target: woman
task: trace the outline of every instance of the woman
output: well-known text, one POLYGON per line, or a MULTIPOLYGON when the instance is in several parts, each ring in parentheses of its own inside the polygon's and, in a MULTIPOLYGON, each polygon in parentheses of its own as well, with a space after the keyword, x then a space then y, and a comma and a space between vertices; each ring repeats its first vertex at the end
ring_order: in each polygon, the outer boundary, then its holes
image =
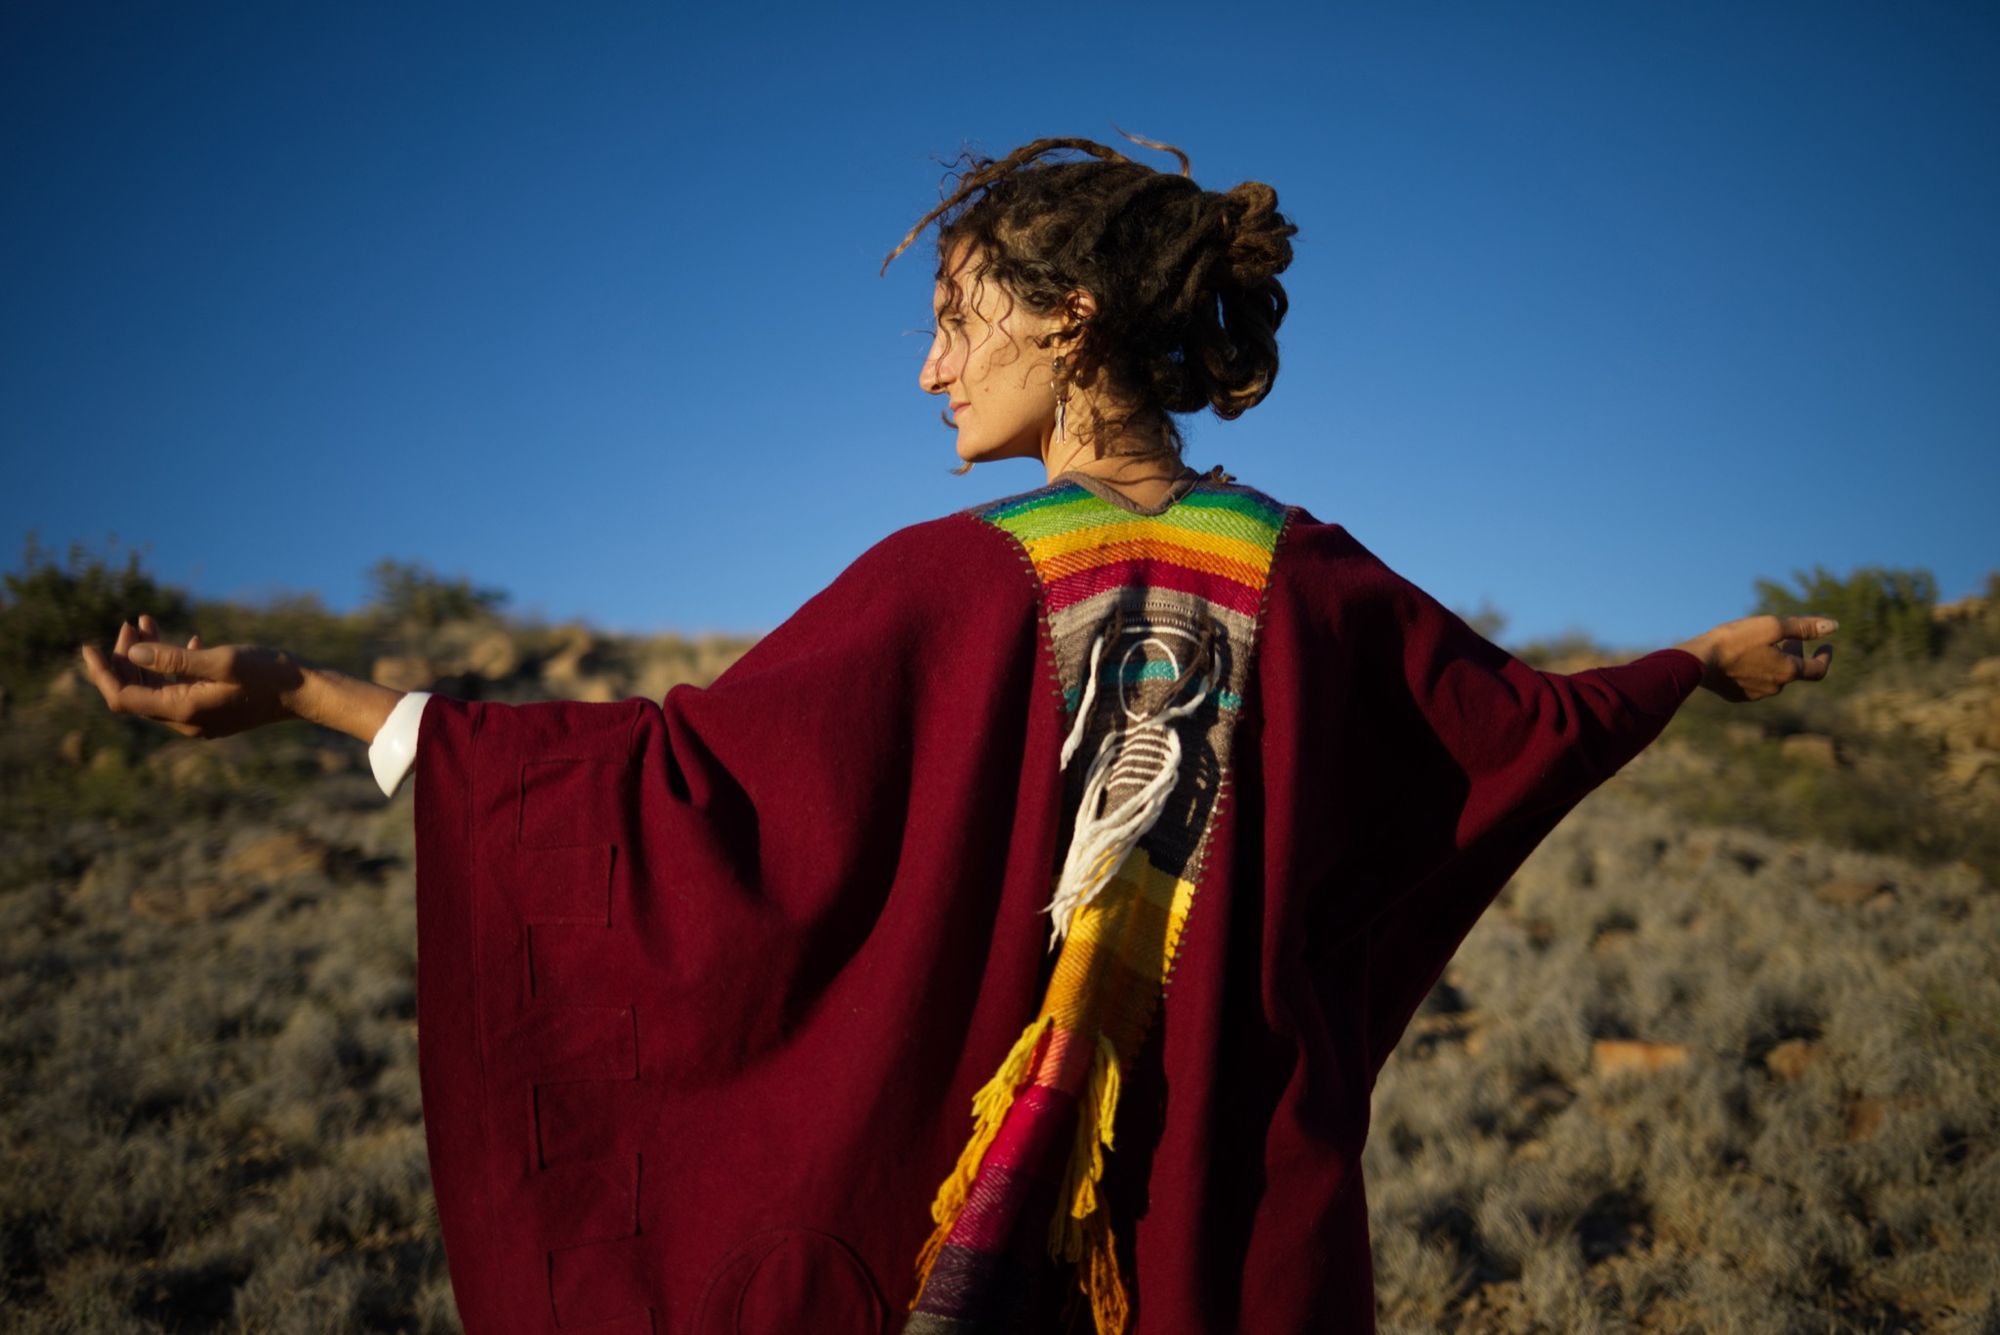
POLYGON ((1206 408, 1233 419, 1272 387, 1293 228, 1258 182, 1217 193, 1133 161, 1090 140, 1048 139, 972 167, 890 258, 939 221, 935 333, 920 385, 945 399, 961 460, 1039 459, 1047 485, 891 534, 707 689, 677 688, 662 702, 504 706, 400 694, 262 648, 165 647, 149 617, 84 658, 107 703, 199 737, 300 717, 367 739, 384 792, 417 767, 420 1050, 427 1136, 454 1287, 468 1330, 829 1331, 912 1330, 1368 1331, 1374 1313, 1360 1160, 1374 1075, 1466 932, 1526 855, 1583 796, 1650 742, 1696 685, 1748 701, 1828 671, 1822 619, 1749 617, 1618 667, 1542 674, 1489 643, 1333 524, 1181 460, 1174 415, 1206 408))

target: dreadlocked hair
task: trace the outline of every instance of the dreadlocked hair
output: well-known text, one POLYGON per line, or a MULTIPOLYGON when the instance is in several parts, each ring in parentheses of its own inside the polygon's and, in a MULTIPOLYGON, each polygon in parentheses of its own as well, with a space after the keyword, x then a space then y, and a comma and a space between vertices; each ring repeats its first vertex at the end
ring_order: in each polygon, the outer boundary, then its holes
POLYGON ((1043 348, 1060 342, 1073 383, 1088 389, 1103 377, 1113 404, 1100 407, 1084 432, 1124 433, 1137 423, 1165 436, 1162 448, 1132 453, 1180 452, 1184 442, 1170 416, 1210 408, 1222 419, 1234 419, 1268 395, 1278 370, 1277 331, 1288 309, 1287 296, 1277 277, 1291 263, 1293 226, 1277 209, 1277 193, 1264 182, 1244 182, 1225 192, 1206 191, 1191 180, 1184 151, 1119 131, 1127 139, 1178 158, 1179 174, 1158 171, 1100 143, 1080 138, 1039 138, 998 159, 963 152, 945 177, 944 197, 883 261, 883 270, 937 221, 937 280, 946 286, 948 310, 968 299, 961 277, 974 287, 989 278, 1033 315, 1068 314, 1074 324, 1036 341, 1043 348), (1096 312, 1085 319, 1070 297, 1079 288, 1093 295, 1096 312), (971 248, 956 276, 948 267, 964 242, 971 248), (1082 158, 1046 160, 1064 149, 1083 154, 1082 158))

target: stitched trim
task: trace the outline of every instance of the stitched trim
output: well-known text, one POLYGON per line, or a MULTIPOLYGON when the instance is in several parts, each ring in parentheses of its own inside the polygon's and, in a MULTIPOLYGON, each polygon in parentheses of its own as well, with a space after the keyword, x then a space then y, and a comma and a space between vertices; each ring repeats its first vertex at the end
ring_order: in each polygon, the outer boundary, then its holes
MULTIPOLYGON (((1212 840, 1225 818, 1234 819, 1230 800, 1234 790, 1235 747, 1247 709, 1231 724, 1229 756, 1218 769, 1216 798, 1192 862, 1196 874, 1187 878, 1194 888, 1180 935, 1176 937, 1162 978, 1160 1003, 1147 1021, 1146 1029, 1149 1034, 1154 1020, 1165 1007, 1184 943, 1194 928, 1196 906, 1206 898, 1204 892, 1212 840)), ((1246 698, 1256 681, 1258 655, 1262 641, 1271 587, 1298 509, 1288 505, 1275 539, 1247 649, 1244 678, 1246 698)), ((1260 725, 1263 706, 1259 690, 1257 706, 1260 725)))

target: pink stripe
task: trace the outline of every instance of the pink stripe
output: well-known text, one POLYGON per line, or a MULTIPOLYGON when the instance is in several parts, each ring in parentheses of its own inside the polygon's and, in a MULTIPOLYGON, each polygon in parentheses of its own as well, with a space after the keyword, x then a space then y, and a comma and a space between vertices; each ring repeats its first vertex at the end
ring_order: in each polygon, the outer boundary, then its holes
MULTIPOLYGON (((1021 1091, 1006 1115, 993 1143, 988 1148, 982 1164, 1029 1170, 1052 1161, 1046 1155, 1057 1134, 1067 1135, 1078 1100, 1064 1091, 1031 1084, 1021 1091)), ((1067 1155, 1058 1155, 1054 1161, 1062 1162, 1067 1155)))
POLYGON ((1067 1160, 1066 1147, 1073 1137, 1076 1099, 1060 1091, 1031 1085, 1020 1092, 1004 1119, 999 1132, 986 1154, 959 1216, 946 1238, 952 1244, 989 1252, 1003 1251, 1019 1210, 1036 1177, 1035 1168, 1056 1165, 1058 1173, 1067 1160))
POLYGON ((1234 580, 1165 561, 1135 560, 1103 564, 1047 583, 1048 609, 1052 613, 1106 590, 1141 584, 1170 589, 1203 597, 1220 606, 1254 617, 1259 610, 1260 592, 1234 580))
POLYGON ((1032 1075, 1032 1084, 1059 1089, 1079 1095, 1085 1086, 1095 1045, 1087 1042, 1071 1031, 1052 1025, 1032 1075))

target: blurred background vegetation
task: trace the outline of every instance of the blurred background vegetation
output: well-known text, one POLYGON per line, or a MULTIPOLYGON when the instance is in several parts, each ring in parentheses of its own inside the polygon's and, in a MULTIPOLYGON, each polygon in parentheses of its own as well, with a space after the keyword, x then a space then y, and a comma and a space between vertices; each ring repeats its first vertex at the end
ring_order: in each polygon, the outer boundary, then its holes
MULTIPOLYGON (((1830 678, 1746 708, 1697 691, 1654 745, 1560 828, 1474 933, 1377 1085, 1368 1174, 1384 1331, 2000 1329, 2000 1021, 2000 900, 2000 572, 1978 593, 1943 603, 1928 571, 1867 568, 1755 582, 1756 612, 1829 614, 1841 621, 1830 678)), ((80 674, 77 648, 150 611, 170 637, 272 645, 386 684, 493 700, 660 698, 676 684, 710 682, 750 645, 746 638, 630 637, 508 616, 505 592, 401 560, 377 562, 363 607, 335 613, 310 594, 221 603, 161 584, 117 545, 55 553, 30 540, 0 597, 0 1063, 11 1092, 0 1116, 0 1298, 9 1330, 456 1331, 431 1197, 416 1076, 411 792, 384 804, 357 741, 294 723, 204 744, 108 711, 80 674)), ((1509 647, 1539 668, 1567 673, 1636 656, 1577 634, 1509 647)), ((1487 607, 1466 620, 1502 644, 1506 618, 1487 607)))

